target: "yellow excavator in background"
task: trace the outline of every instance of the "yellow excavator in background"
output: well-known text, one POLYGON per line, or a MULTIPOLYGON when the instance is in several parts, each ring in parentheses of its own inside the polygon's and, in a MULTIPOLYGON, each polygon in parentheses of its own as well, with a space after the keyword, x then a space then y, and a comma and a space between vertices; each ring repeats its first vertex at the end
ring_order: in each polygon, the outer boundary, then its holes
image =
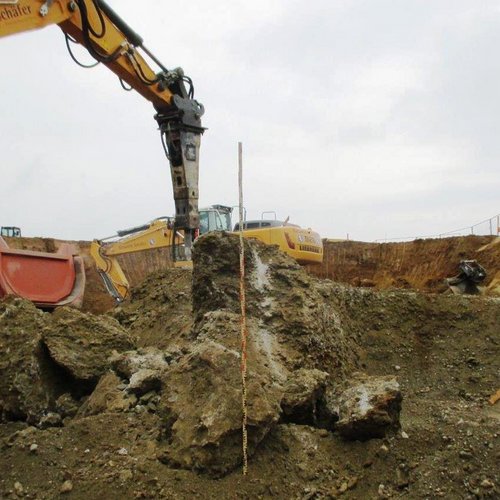
MULTIPOLYGON (((185 259, 185 248, 184 233, 176 229, 173 218, 163 217, 154 220, 148 224, 117 232, 117 235, 92 242, 90 252, 107 290, 119 304, 130 294, 130 284, 118 261, 118 256, 148 250, 171 247, 171 257, 174 267, 190 267, 191 262, 185 259)), ((261 219, 259 220, 245 221, 243 225, 243 236, 250 238, 255 238, 269 245, 275 245, 302 264, 321 263, 323 258, 323 247, 320 235, 310 229, 303 229, 296 225, 274 219, 261 219)), ((199 236, 214 231, 232 231, 232 207, 221 205, 213 205, 199 210, 200 220, 199 236)), ((235 224, 234 231, 239 231, 239 224, 235 224)))
MULTIPOLYGON (((175 229, 174 219, 169 218, 159 218, 148 224, 117 232, 117 235, 99 240, 95 240, 91 243, 90 254, 108 292, 118 303, 123 301, 130 294, 130 284, 117 259, 118 256, 150 249, 172 247, 173 252, 181 248, 184 242, 184 234, 175 229)), ((192 261, 187 261, 188 266, 192 261)))
MULTIPOLYGON (((82 44, 94 59, 116 74, 125 90, 134 90, 152 103, 156 111, 155 118, 160 130, 163 147, 170 163, 175 205, 175 218, 171 220, 173 234, 182 231, 184 257, 189 260, 192 243, 199 228, 198 199, 199 155, 200 139, 204 129, 201 125, 201 117, 204 112, 203 106, 194 99, 194 88, 191 80, 180 67, 169 71, 145 46, 142 38, 103 0, 0 0, 0 38, 10 35, 57 24, 64 33, 69 52, 73 60, 82 66, 71 51, 72 44, 82 44), (153 62, 158 69, 153 70, 148 61, 153 62)), ((41 253, 10 249, 5 241, 0 236, 0 298, 9 293, 29 299, 45 308, 52 308, 62 304, 81 303, 85 278, 79 257, 68 248, 58 254, 41 253)))

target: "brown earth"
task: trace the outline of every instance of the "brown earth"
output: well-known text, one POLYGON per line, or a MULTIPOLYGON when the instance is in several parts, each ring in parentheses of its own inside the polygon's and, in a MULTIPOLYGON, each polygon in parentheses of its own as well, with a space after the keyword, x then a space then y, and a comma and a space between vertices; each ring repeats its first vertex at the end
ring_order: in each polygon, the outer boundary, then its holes
MULTIPOLYGON (((467 259, 476 259, 488 272, 484 283, 485 293, 500 296, 500 237, 471 235, 464 237, 419 240, 397 243, 373 243, 349 241, 324 240, 324 260, 322 264, 308 265, 306 270, 314 276, 360 287, 373 287, 380 290, 393 289, 415 289, 422 292, 445 293, 449 290, 444 279, 457 275, 459 261, 467 259)), ((62 243, 71 243, 76 245, 84 259, 87 282, 82 310, 98 314, 111 310, 116 304, 106 291, 90 255, 90 241, 67 241, 48 238, 4 238, 10 247, 38 251, 55 252, 62 243)), ((148 275, 172 267, 169 249, 152 249, 119 256, 118 260, 133 288, 141 284, 148 275)))
POLYGON ((484 285, 496 294, 500 294, 500 236, 472 236, 419 240, 397 243, 371 243, 352 241, 344 241, 324 240, 324 261, 322 265, 309 266, 309 271, 316 276, 356 286, 374 287, 378 289, 403 288, 429 292, 441 293, 448 289, 443 279, 457 275, 460 261, 474 259, 486 269, 487 275, 484 285))
MULTIPOLYGON (((500 298, 425 294, 402 290, 381 291, 352 287, 309 277, 295 264, 269 248, 249 243, 247 267, 249 337, 250 343, 249 379, 263 384, 259 392, 249 392, 251 405, 269 399, 280 391, 280 372, 291 382, 306 369, 328 373, 328 386, 334 389, 360 369, 370 375, 395 375, 403 396, 400 430, 375 439, 346 441, 336 432, 334 423, 326 426, 316 419, 282 414, 277 421, 268 421, 265 434, 252 448, 248 476, 242 476, 237 453, 242 439, 223 440, 225 457, 213 452, 210 443, 198 436, 187 449, 182 441, 197 424, 193 417, 216 416, 225 426, 232 413, 238 414, 239 363, 231 364, 231 350, 239 349, 237 247, 233 242, 215 238, 200 240, 195 263, 195 288, 190 270, 168 269, 151 275, 135 289, 131 301, 112 311, 112 317, 62 311, 55 315, 36 311, 28 302, 8 299, 0 303, 0 405, 11 404, 0 425, 0 498, 9 498, 321 498, 497 498, 499 494, 499 408, 487 400, 499 388, 500 298), (158 387, 153 376, 145 392, 128 393, 134 361, 148 371, 158 359, 168 367, 158 387), (30 378, 36 389, 35 412, 13 412, 16 402, 10 387, 20 387, 24 405, 32 402, 28 391, 30 378), (205 459, 207 449, 212 455, 204 470, 193 470, 185 458, 189 456, 205 459), (116 352, 107 360, 77 353, 94 348, 101 352, 108 347, 116 352), (211 396, 228 405, 221 414, 214 406, 210 415, 211 396), (213 460, 225 465, 223 474, 210 474, 213 460), (53 346, 53 353, 42 350, 44 364, 39 364, 42 346, 53 346), (60 343, 65 330, 75 340, 60 343), (45 404, 47 414, 38 421, 45 404), (175 411, 187 412, 184 419, 175 411)), ((96 278, 95 296, 87 304, 98 309, 102 294, 96 278)), ((388 253, 383 268, 396 254, 388 253)), ((366 260, 375 261, 375 249, 366 260)), ((359 271, 360 280, 369 278, 359 271)))

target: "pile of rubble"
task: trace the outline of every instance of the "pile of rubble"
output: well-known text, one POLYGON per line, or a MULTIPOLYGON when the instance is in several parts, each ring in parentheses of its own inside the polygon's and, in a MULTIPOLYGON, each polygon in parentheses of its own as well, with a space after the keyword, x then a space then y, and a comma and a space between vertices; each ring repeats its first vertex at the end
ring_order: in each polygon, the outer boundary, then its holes
MULTIPOLYGON (((192 295, 192 315, 181 324, 157 314, 173 303, 172 292, 165 289, 162 275, 149 278, 149 294, 141 288, 134 301, 111 316, 96 316, 62 308, 51 315, 40 311, 21 299, 6 300, 0 304, 0 364, 3 375, 0 381, 0 411, 3 420, 24 420, 38 427, 67 425, 69 421, 110 413, 129 415, 151 414, 157 430, 157 457, 171 467, 197 470, 220 476, 238 467, 242 459, 242 409, 238 239, 232 235, 209 234, 199 240, 195 248, 192 295), (168 335, 168 345, 157 341, 143 329, 146 316, 159 322, 158 335, 168 335), (139 312, 141 301, 154 304, 154 310, 139 312)), ((349 441, 383 437, 398 430, 402 398, 398 383, 393 376, 371 377, 360 372, 359 331, 341 307, 335 304, 335 285, 310 278, 301 267, 274 248, 245 239, 248 346, 248 448, 251 456, 270 432, 280 423, 304 425, 338 433, 349 441)), ((186 280, 186 271, 173 270, 175 279, 186 280)), ((177 303, 190 304, 189 297, 176 294, 177 303)))

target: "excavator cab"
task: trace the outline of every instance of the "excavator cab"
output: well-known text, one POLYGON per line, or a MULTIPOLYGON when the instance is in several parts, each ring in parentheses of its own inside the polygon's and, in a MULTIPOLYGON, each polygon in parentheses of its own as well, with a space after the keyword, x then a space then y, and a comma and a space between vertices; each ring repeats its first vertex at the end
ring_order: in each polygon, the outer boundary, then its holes
POLYGON ((21 230, 19 227, 9 226, 2 226, 0 230, 0 236, 3 237, 21 237, 21 230))
POLYGON ((203 208, 199 210, 200 220, 200 227, 199 234, 202 235, 209 232, 216 231, 231 231, 231 217, 232 209, 233 208, 221 205, 214 205, 208 208, 203 208))

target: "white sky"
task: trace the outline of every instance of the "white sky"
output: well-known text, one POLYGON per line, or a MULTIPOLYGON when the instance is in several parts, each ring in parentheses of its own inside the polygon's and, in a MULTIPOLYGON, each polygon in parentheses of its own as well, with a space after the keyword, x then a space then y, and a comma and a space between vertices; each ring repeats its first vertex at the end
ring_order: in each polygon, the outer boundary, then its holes
MULTIPOLYGON (((182 66, 195 83, 196 98, 205 104, 204 126, 209 127, 202 139, 200 170, 200 205, 237 203, 237 141, 244 142, 245 200, 249 218, 259 218, 262 211, 275 210, 280 218, 316 229, 323 237, 349 237, 359 240, 440 233, 477 222, 500 212, 500 1, 427 0, 252 0, 170 2, 163 0, 109 0, 110 5, 145 39, 145 44, 168 67, 182 66)), ((76 239, 102 237, 174 212, 169 166, 162 149, 151 104, 137 94, 123 92, 116 77, 104 65, 88 71, 74 65, 67 53, 61 30, 53 27, 1 39, 0 116, 1 174, 0 225, 20 225, 24 235, 76 239)), ((76 51, 82 60, 91 62, 83 49, 76 51)))

